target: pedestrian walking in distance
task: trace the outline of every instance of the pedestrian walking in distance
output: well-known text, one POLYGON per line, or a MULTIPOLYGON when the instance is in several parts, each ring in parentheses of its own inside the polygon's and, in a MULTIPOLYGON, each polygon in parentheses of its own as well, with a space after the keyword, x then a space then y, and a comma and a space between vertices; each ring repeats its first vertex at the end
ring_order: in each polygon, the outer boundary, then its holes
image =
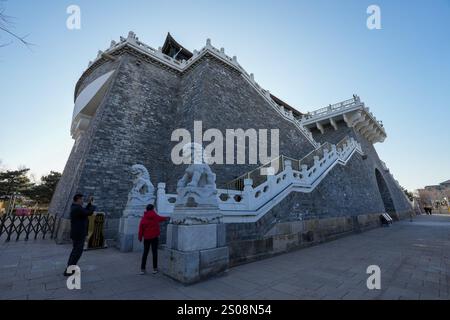
POLYGON ((157 261, 158 247, 160 232, 160 227, 159 223, 167 220, 167 218, 159 216, 154 209, 154 205, 150 204, 146 206, 146 210, 140 222, 139 227, 138 238, 140 242, 144 239, 144 249, 142 257, 141 266, 141 270, 140 274, 143 275, 146 273, 146 263, 150 248, 150 246, 152 250, 153 264, 153 274, 158 273, 158 265, 157 261))
MULTIPOLYGON (((88 216, 92 215, 96 209, 93 203, 93 198, 91 197, 86 207, 83 208, 83 194, 76 194, 73 199, 73 202, 71 206, 70 218, 71 222, 71 229, 70 236, 72 240, 73 247, 68 260, 67 267, 77 264, 83 252, 84 245, 85 239, 87 235, 88 229, 88 216)), ((69 276, 73 273, 68 273, 67 268, 64 272, 64 276, 69 276)))

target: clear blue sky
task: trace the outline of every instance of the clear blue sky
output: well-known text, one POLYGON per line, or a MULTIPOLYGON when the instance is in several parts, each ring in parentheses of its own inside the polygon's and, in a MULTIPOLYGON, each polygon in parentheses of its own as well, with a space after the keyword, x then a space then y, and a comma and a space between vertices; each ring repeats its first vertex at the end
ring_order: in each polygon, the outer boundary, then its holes
MULTIPOLYGON (((263 1, 259 0, 235 1, 105 1, 38 1, 10 0, 3 3, 8 15, 15 17, 14 31, 20 34, 30 34, 28 40, 36 45, 30 50, 16 42, 0 49, 0 158, 4 167, 13 168, 25 164, 38 177, 52 170, 62 171, 73 143, 69 133, 73 106, 73 92, 76 81, 99 50, 105 50, 111 41, 133 29, 142 41, 156 48, 162 44, 169 30, 181 44, 192 50, 201 48, 209 37, 215 47, 224 47, 229 55, 237 55, 239 62, 262 86, 302 111, 307 111, 349 98, 354 93, 358 94, 379 120, 383 121, 388 134, 386 142, 376 144, 376 149, 401 184, 409 190, 450 179, 450 1, 443 0, 423 1, 263 1), (81 7, 81 30, 67 30, 66 25, 66 9, 71 3, 81 7), (382 30, 370 30, 366 28, 367 6, 377 4, 381 9, 382 30)), ((0 44, 12 39, 1 33, 0 44)))

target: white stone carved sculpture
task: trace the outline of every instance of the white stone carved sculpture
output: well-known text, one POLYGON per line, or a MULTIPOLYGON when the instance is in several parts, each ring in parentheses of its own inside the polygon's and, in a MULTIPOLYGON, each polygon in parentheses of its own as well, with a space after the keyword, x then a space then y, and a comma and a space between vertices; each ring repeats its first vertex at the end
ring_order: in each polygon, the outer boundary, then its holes
POLYGON ((205 159, 203 149, 200 145, 194 143, 188 144, 183 148, 183 156, 193 158, 192 163, 187 168, 182 178, 178 181, 177 188, 178 197, 176 204, 194 207, 201 205, 217 205, 217 191, 215 182, 216 176, 211 170, 205 159))
POLYGON ((132 251, 138 251, 142 250, 142 244, 138 241, 137 232, 140 220, 144 213, 145 209, 148 204, 155 204, 155 190, 150 178, 150 176, 146 168, 140 164, 136 164, 131 167, 131 173, 133 177, 133 186, 128 195, 128 200, 119 223, 119 240, 118 245, 121 251, 125 252, 132 251))
POLYGON ((172 221, 176 223, 190 224, 203 223, 210 223, 218 219, 219 214, 216 183, 215 184, 216 176, 211 170, 205 158, 203 148, 198 144, 193 143, 185 145, 183 149, 183 156, 188 157, 192 160, 190 165, 187 167, 183 176, 178 182, 177 187, 177 199, 175 205, 175 209, 172 221))
POLYGON ((186 170, 183 177, 179 180, 177 186, 182 188, 187 187, 203 187, 216 188, 216 176, 211 170, 211 169, 207 163, 202 146, 197 143, 191 143, 183 146, 183 153, 184 157, 191 158, 192 163, 186 170))
POLYGON ((186 170, 184 175, 178 182, 177 187, 208 187, 215 188, 216 186, 215 182, 216 176, 211 170, 207 163, 198 164, 193 163, 186 170))
POLYGON ((128 195, 128 201, 126 207, 124 211, 124 216, 127 216, 131 214, 136 215, 142 216, 144 212, 146 205, 150 204, 154 204, 155 198, 155 189, 150 179, 150 176, 147 170, 142 164, 136 164, 131 167, 131 173, 133 176, 133 186, 131 190, 128 195))

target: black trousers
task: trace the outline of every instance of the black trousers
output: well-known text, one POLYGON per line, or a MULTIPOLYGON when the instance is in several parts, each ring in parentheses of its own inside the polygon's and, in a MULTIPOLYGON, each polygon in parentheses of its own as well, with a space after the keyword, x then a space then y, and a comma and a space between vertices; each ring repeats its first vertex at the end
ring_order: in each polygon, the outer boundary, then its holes
POLYGON ((73 244, 73 247, 67 263, 68 266, 73 265, 77 265, 78 262, 82 255, 84 246, 84 239, 80 239, 82 240, 72 240, 73 244))
POLYGON ((141 270, 145 270, 146 269, 146 265, 147 259, 149 253, 150 247, 151 245, 152 252, 153 264, 153 268, 156 269, 157 267, 157 263, 158 245, 159 239, 157 236, 156 238, 150 239, 144 239, 144 248, 141 265, 141 270))

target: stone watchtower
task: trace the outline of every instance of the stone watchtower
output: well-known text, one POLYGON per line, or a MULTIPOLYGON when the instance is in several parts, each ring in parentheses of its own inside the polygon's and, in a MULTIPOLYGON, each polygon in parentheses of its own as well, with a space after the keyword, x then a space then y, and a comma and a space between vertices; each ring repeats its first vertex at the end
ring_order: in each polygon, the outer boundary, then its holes
MULTIPOLYGON (((127 37, 111 43, 107 50, 98 52, 96 59, 88 65, 75 87, 71 133, 75 142, 48 211, 61 218, 58 225, 58 242, 67 239, 70 227, 68 218, 71 199, 76 192, 94 196, 97 207, 106 214, 105 237, 118 239, 120 219, 127 204, 132 187, 133 165, 142 164, 148 171, 148 178, 157 188, 156 207, 174 218, 168 231, 173 234, 182 230, 207 229, 218 234, 217 248, 227 247, 230 265, 252 260, 304 245, 377 225, 379 215, 385 211, 399 219, 408 214, 411 207, 400 187, 378 155, 373 145, 386 139, 385 129, 356 94, 350 99, 309 112, 300 112, 259 85, 252 74, 245 71, 235 56, 229 57, 223 48, 214 48, 209 39, 201 50, 189 51, 168 34, 162 47, 155 49, 141 42, 132 31, 127 37), (172 133, 181 127, 195 135, 196 125, 200 120, 202 124, 200 135, 213 128, 225 133, 228 129, 241 129, 244 142, 250 130, 279 130, 278 152, 281 156, 275 159, 282 172, 270 177, 262 177, 256 169, 265 163, 256 163, 210 164, 211 172, 215 174, 214 205, 220 217, 220 224, 208 223, 200 227, 184 227, 186 223, 174 223, 181 212, 190 212, 189 205, 180 205, 183 189, 176 183, 190 170, 187 164, 174 164, 170 154, 179 141, 173 141, 172 133), (172 196, 176 203, 162 202, 172 196)), ((175 250, 186 246, 168 237, 168 248, 175 250)), ((247 144, 244 150, 246 155, 251 152, 247 144)), ((188 233, 181 233, 179 237, 188 237, 188 233)), ((207 247, 198 246, 200 251, 207 247)))

